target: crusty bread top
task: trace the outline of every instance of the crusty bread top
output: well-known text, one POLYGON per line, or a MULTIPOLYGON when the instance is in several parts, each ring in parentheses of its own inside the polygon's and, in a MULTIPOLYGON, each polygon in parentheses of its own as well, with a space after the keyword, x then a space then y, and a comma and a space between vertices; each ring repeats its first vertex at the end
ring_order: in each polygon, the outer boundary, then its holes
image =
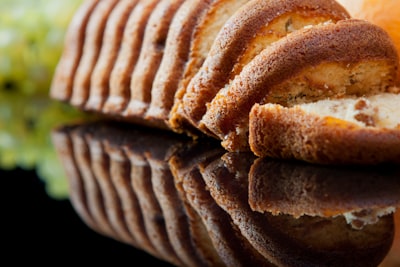
POLYGON ((50 93, 52 97, 69 103, 83 110, 97 112, 112 118, 188 134, 202 132, 221 141, 224 148, 230 151, 249 150, 249 114, 253 104, 276 103, 287 107, 325 99, 335 99, 350 95, 358 97, 390 91, 396 83, 399 59, 393 42, 384 30, 366 21, 351 19, 345 9, 335 1, 309 0, 266 1, 258 0, 209 0, 204 2, 197 0, 106 1, 88 0, 77 13, 68 32, 65 51, 56 70, 50 93))
POLYGON ((166 42, 171 24, 175 15, 184 1, 182 0, 161 0, 154 8, 149 18, 145 31, 143 42, 137 63, 135 68, 133 71, 130 83, 130 100, 124 112, 125 116, 130 116, 144 118, 151 100, 151 92, 154 79, 158 70, 164 54, 166 42))
POLYGON ((71 97, 73 90, 73 78, 78 67, 82 54, 86 27, 93 11, 97 5, 99 1, 85 0, 75 13, 69 25, 65 35, 64 46, 64 50, 59 62, 55 70, 54 77, 52 81, 50 93, 51 98, 61 101, 67 101, 71 97))

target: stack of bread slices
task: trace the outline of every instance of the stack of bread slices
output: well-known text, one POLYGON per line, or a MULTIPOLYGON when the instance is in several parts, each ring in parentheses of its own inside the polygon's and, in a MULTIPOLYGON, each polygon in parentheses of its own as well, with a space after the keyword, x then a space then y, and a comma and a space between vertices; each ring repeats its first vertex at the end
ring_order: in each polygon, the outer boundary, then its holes
POLYGON ((351 18, 346 10, 334 0, 269 0, 85 0, 73 19, 66 37, 64 52, 56 69, 50 92, 51 98, 66 102, 83 110, 102 114, 113 118, 188 134, 192 136, 210 136, 218 139, 227 151, 252 151, 256 156, 296 159, 325 164, 371 164, 400 161, 400 117, 395 106, 400 100, 397 77, 399 58, 393 42, 383 29, 366 21, 351 18))

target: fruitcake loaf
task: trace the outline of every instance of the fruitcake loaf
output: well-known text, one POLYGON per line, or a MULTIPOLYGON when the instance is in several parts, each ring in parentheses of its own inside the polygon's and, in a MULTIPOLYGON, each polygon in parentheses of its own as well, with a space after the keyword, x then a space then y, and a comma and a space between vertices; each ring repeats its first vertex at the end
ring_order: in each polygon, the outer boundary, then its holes
MULTIPOLYGON (((299 105, 325 100, 337 100, 351 98, 355 101, 384 94, 398 98, 397 77, 399 58, 392 40, 383 29, 366 21, 353 19, 341 5, 333 0, 288 0, 284 1, 240 0, 149 0, 85 0, 73 19, 66 37, 64 52, 56 69, 50 91, 51 97, 86 111, 98 113, 111 118, 187 134, 193 137, 209 136, 220 141, 223 148, 229 151, 251 151, 258 156, 290 158, 316 162, 335 163, 378 163, 384 161, 399 161, 399 134, 395 128, 381 127, 368 137, 369 146, 352 131, 344 130, 344 135, 335 135, 336 126, 324 129, 329 132, 332 143, 325 142, 325 147, 314 141, 312 150, 303 136, 306 131, 294 117, 299 105), (353 147, 354 153, 339 160, 334 152, 347 134, 354 136, 345 144, 353 147), (294 121, 286 132, 287 123, 272 120, 268 112, 280 114, 287 109, 291 110, 286 119, 294 121), (379 148, 391 147, 391 152, 384 156, 373 156, 379 148), (314 153, 327 154, 318 160, 314 153), (355 158, 360 151, 366 152, 363 157, 355 158), (293 130, 298 136, 287 136, 293 130), (282 138, 274 143, 277 136, 282 138)), ((314 112, 305 112, 313 116, 320 111, 316 107, 314 112)), ((383 99, 373 105, 387 105, 383 99)), ((346 101, 340 106, 347 110, 346 101)), ((367 132, 372 133, 370 124, 367 132)), ((347 123, 348 117, 341 119, 347 123)))

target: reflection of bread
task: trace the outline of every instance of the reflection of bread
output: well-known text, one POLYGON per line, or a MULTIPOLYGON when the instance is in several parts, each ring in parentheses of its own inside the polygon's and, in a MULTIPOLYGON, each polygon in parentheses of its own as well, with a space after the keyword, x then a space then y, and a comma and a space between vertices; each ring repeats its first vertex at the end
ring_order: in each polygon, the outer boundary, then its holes
POLYGON ((225 266, 272 266, 269 261, 264 259, 251 245, 242 235, 239 229, 233 225, 229 215, 215 203, 203 180, 199 167, 219 158, 223 155, 224 151, 220 149, 210 149, 209 146, 199 145, 184 151, 178 151, 177 155, 171 157, 169 162, 179 186, 185 197, 201 218, 210 236, 211 241, 225 266))
MULTIPOLYGON (((162 155, 154 155, 148 147, 144 151, 140 149, 140 145, 146 145, 140 137, 133 138, 140 143, 128 142, 133 140, 126 133, 126 129, 117 128, 111 131, 106 126, 99 124, 84 128, 80 127, 71 128, 67 135, 64 129, 60 129, 53 134, 57 146, 62 145, 61 138, 72 143, 67 153, 61 153, 61 159, 76 159, 74 166, 66 166, 67 171, 72 167, 77 171, 72 175, 67 176, 72 184, 77 183, 82 184, 81 192, 86 195, 86 199, 83 203, 84 209, 77 210, 83 218, 90 217, 92 222, 89 226, 95 225, 94 229, 102 229, 101 233, 144 250, 155 256, 175 264, 179 265, 180 261, 173 249, 168 238, 166 224, 158 219, 163 215, 151 185, 151 170, 145 152, 149 153, 148 157, 157 157, 162 155), (110 142, 104 138, 111 135, 120 137, 110 142), (131 153, 131 148, 125 143, 138 148, 131 153)), ((164 138, 164 145, 170 145, 177 140, 164 138)), ((134 129, 131 134, 135 135, 134 129)), ((75 194, 71 194, 73 199, 75 194)))
MULTIPOLYGON (((263 213, 252 210, 250 204, 255 191, 253 181, 248 181, 249 173, 261 183, 265 174, 253 153, 228 153, 215 142, 198 142, 178 138, 170 132, 158 132, 121 123, 97 123, 61 127, 53 132, 53 141, 66 171, 71 190, 70 194, 72 203, 83 220, 95 231, 143 250, 158 258, 179 266, 374 266, 378 264, 389 249, 393 236, 393 215, 385 215, 377 222, 366 226, 359 230, 352 229, 341 216, 325 218, 321 216, 302 216, 297 219, 289 215, 274 215, 267 212, 263 213)), ((368 188, 368 180, 377 182, 376 197, 362 199, 364 209, 374 204, 379 197, 397 190, 395 186, 389 187, 382 178, 384 174, 374 175, 366 170, 367 176, 357 180, 364 187, 350 191, 363 198, 363 188, 368 188)), ((350 188, 351 182, 339 177, 334 178, 350 188)), ((394 198, 384 198, 389 204, 398 201, 394 198)), ((348 195, 342 194, 343 199, 352 203, 348 195)), ((329 192, 321 185, 320 192, 329 192)), ((259 189, 265 189, 266 185, 259 185, 259 189)), ((327 177, 327 184, 334 183, 327 177)), ((387 175, 393 172, 386 168, 387 175)), ((262 197, 259 201, 270 201, 262 197)), ((303 213, 309 214, 305 206, 303 213)))
MULTIPOLYGON (((265 257, 278 266, 377 266, 382 260, 388 251, 392 243, 394 230, 393 225, 393 215, 387 215, 381 218, 377 223, 367 226, 362 230, 353 230, 342 217, 329 218, 304 216, 297 219, 289 215, 273 215, 267 212, 263 214, 252 210, 248 202, 248 183, 246 171, 238 171, 234 164, 240 162, 245 166, 246 153, 229 153, 211 163, 201 167, 203 179, 216 203, 230 215, 233 221, 251 244, 265 257)), ((247 165, 248 171, 252 162, 251 157, 247 165)))
POLYGON ((397 210, 394 215, 395 227, 396 230, 392 246, 388 254, 383 261, 379 266, 380 267, 393 267, 400 266, 400 231, 397 229, 400 229, 400 210, 397 210))
POLYGON ((175 186, 175 182, 169 167, 167 160, 185 140, 177 139, 172 135, 137 129, 124 124, 102 123, 95 123, 86 125, 75 125, 62 127, 54 131, 53 139, 61 160, 66 163, 65 167, 71 188, 71 199, 76 210, 83 220, 94 230, 100 233, 143 250, 158 258, 169 262, 177 266, 219 266, 220 259, 209 240, 204 226, 196 213, 187 203, 175 186))
MULTIPOLYGON (((400 193, 399 168, 387 166, 381 168, 375 167, 365 167, 361 168, 317 166, 309 164, 287 162, 265 159, 257 159, 249 172, 249 203, 252 209, 259 212, 269 212, 275 214, 287 214, 297 217, 304 215, 326 217, 331 217, 353 213, 357 213, 361 216, 363 212, 376 212, 381 211, 382 213, 393 212, 394 208, 400 207, 400 193)), ((371 222, 375 219, 371 217, 371 222)))

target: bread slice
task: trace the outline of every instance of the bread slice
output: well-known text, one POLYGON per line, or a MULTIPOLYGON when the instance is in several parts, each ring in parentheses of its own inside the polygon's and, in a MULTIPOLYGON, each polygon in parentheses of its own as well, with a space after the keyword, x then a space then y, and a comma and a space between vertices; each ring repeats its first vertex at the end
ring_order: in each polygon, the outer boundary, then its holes
POLYGON ((110 84, 110 75, 120 50, 121 42, 127 21, 132 10, 135 6, 137 1, 127 0, 121 0, 116 5, 108 17, 103 36, 102 45, 91 76, 89 97, 85 105, 85 109, 93 111, 102 110, 104 103, 108 97, 110 84))
POLYGON ((103 42, 104 31, 106 26, 108 17, 119 1, 117 0, 113 0, 109 1, 100 1, 91 14, 86 26, 82 53, 76 70, 72 77, 73 81, 73 86, 72 95, 69 101, 72 105, 83 108, 89 97, 91 86, 91 78, 93 70, 98 59, 103 42))
POLYGON ((183 0, 161 0, 154 9, 151 14, 146 28, 142 47, 136 66, 139 66, 134 69, 130 83, 130 99, 128 104, 123 113, 123 116, 144 118, 151 100, 151 96, 152 84, 164 54, 167 36, 170 28, 170 25, 177 11, 183 2, 183 0))
POLYGON ((61 57, 56 67, 49 94, 51 98, 61 101, 68 102, 74 89, 73 84, 73 80, 82 55, 87 25, 92 13, 99 1, 97 0, 85 0, 75 13, 68 27, 65 38, 64 45, 64 49, 61 57))
POLYGON ((400 120, 397 106, 400 100, 400 95, 392 93, 384 93, 365 97, 344 98, 335 100, 322 100, 306 104, 301 104, 288 108, 275 104, 255 105, 252 109, 250 115, 250 128, 249 140, 252 151, 260 157, 273 157, 298 159, 321 164, 377 164, 385 162, 400 163, 400 120))
MULTIPOLYGON (((215 137, 227 151, 246 151, 253 149, 257 155, 264 156, 271 152, 261 152, 270 135, 262 134, 260 126, 265 120, 254 115, 250 118, 250 112, 254 104, 276 104, 287 108, 316 101, 376 95, 382 93, 398 94, 396 87, 399 58, 392 40, 384 30, 366 21, 351 19, 345 9, 335 1, 309 0, 274 1, 248 0, 173 0, 139 0, 105 1, 87 0, 76 14, 68 31, 65 50, 57 67, 50 92, 52 97, 66 102, 83 110, 96 112, 111 118, 187 134, 196 137, 203 134, 215 137), (254 130, 250 138, 249 127, 254 130)), ((367 155, 360 160, 343 159, 348 162, 370 162, 391 161, 398 156, 393 147, 390 155, 374 159, 367 155)), ((293 156, 286 152, 282 157, 301 158, 307 155, 293 156)), ((385 131, 383 139, 389 138, 385 131)))
POLYGON ((109 87, 109 95, 103 107, 103 112, 111 116, 120 116, 130 99, 130 84, 132 73, 136 65, 141 49, 145 30, 149 17, 159 0, 149 0, 147 1, 139 0, 130 15, 125 27, 118 55, 110 75, 109 87))
POLYGON ((193 29, 192 38, 190 45, 190 50, 186 64, 175 92, 173 106, 168 111, 168 123, 169 127, 180 133, 185 132, 190 134, 197 135, 199 131, 183 120, 179 110, 182 109, 182 99, 191 80, 199 70, 208 55, 216 37, 223 26, 229 19, 237 11, 250 0, 212 0, 203 16, 199 18, 198 25, 193 29))
POLYGON ((276 103, 288 107, 298 104, 317 101, 324 99, 337 99, 346 96, 356 96, 371 95, 387 91, 396 83, 396 74, 399 62, 397 52, 391 39, 384 30, 366 21, 351 19, 331 23, 326 23, 304 28, 294 32, 274 43, 254 58, 232 82, 229 86, 220 91, 209 105, 207 111, 202 120, 205 126, 222 141, 222 145, 229 151, 248 150, 249 146, 248 142, 249 114, 254 104, 276 103))
POLYGON ((184 2, 175 15, 171 23, 166 42, 163 56, 156 74, 153 81, 151 91, 151 102, 145 116, 146 120, 157 120, 164 123, 167 123, 170 111, 174 102, 174 97, 190 54, 190 47, 193 40, 193 34, 199 25, 199 22, 203 19, 205 14, 211 6, 212 0, 190 0, 184 2))
POLYGON ((258 1, 254 0, 247 3, 226 22, 216 37, 207 57, 201 68, 191 80, 186 89, 178 115, 189 121, 196 128, 209 132, 200 122, 207 109, 207 104, 214 98, 218 91, 228 85, 233 78, 241 72, 242 68, 260 52, 274 42, 289 33, 308 25, 318 24, 327 21, 335 21, 349 17, 344 8, 334 1, 324 1, 316 0, 302 1, 298 0, 292 1, 258 1))

